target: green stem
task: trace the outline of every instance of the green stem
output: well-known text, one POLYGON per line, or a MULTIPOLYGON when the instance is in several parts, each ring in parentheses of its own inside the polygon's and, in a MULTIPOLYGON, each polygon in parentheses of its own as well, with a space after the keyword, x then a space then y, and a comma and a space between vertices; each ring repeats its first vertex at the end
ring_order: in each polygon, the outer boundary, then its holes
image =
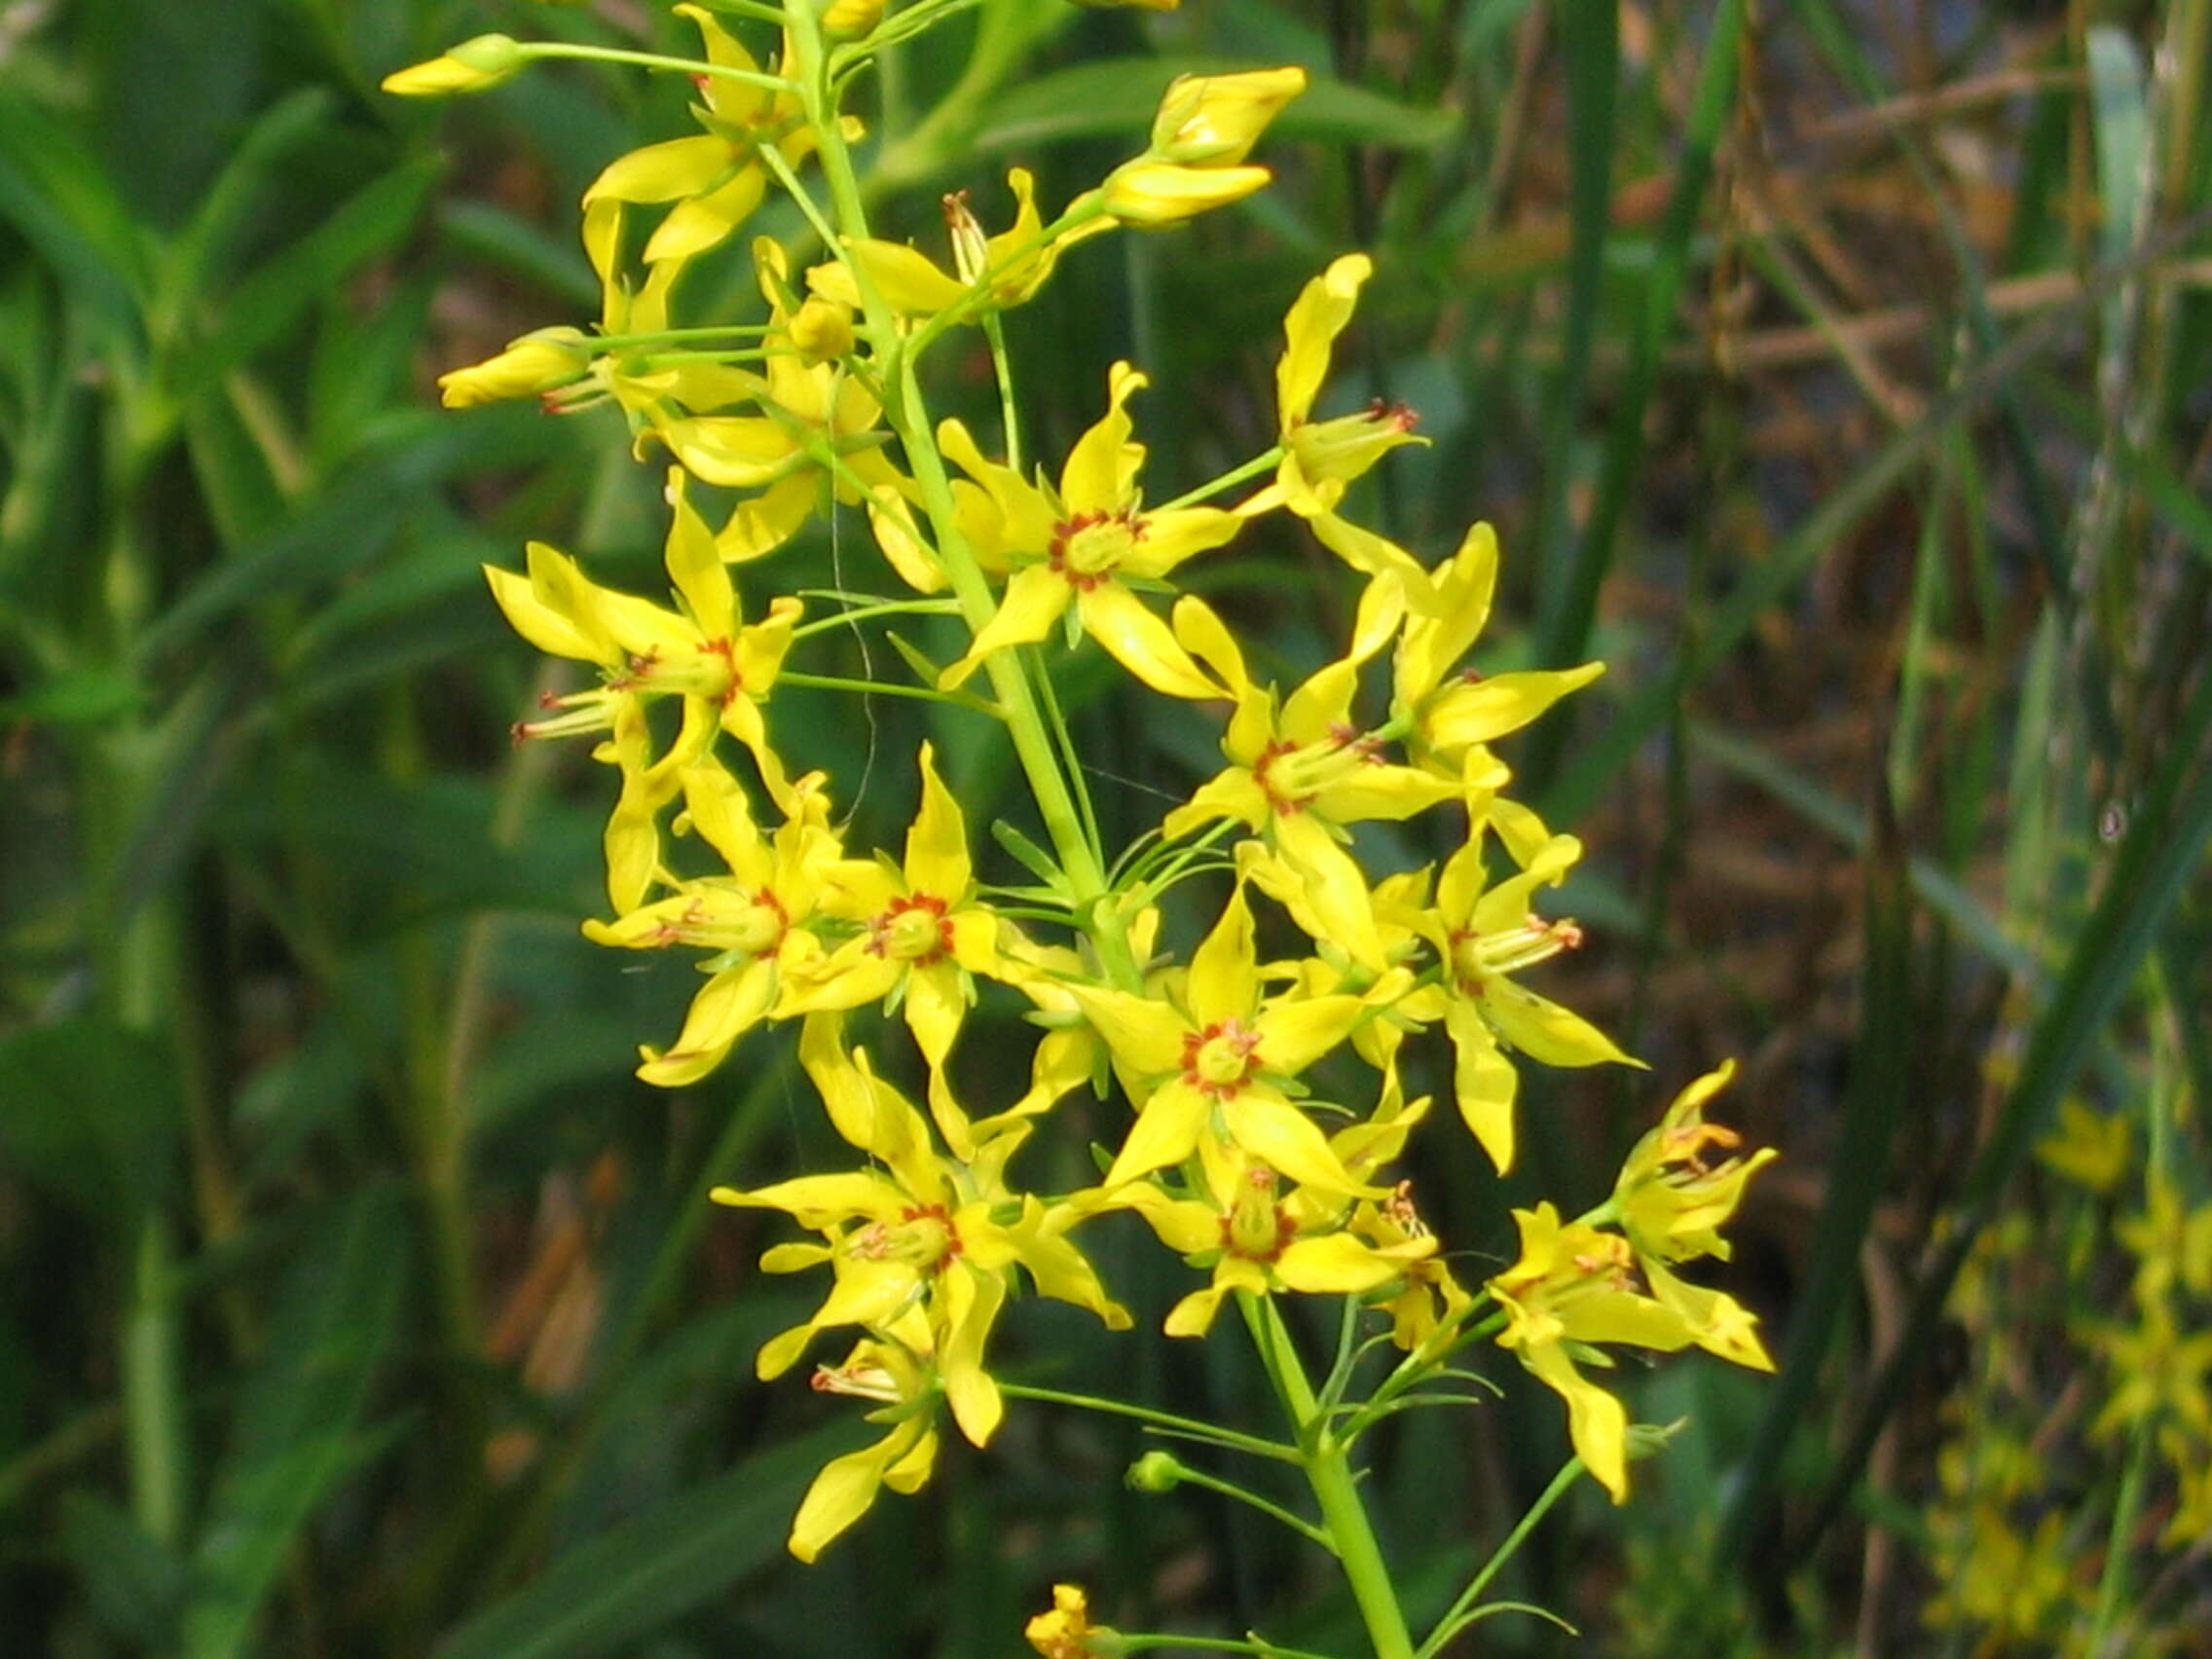
MULTIPOLYGON (((793 643, 809 637, 887 615, 913 614, 944 614, 957 612, 957 605, 949 601, 924 599, 920 600, 889 601, 856 606, 832 615, 794 627, 791 637, 793 643)), ((829 590, 801 590, 803 595, 838 596, 829 590)))
POLYGON ((139 1231, 131 1298, 123 1317, 120 1362, 132 1509, 141 1530, 157 1544, 174 1547, 181 1539, 184 1519, 185 1441, 179 1406, 176 1306, 171 1274, 172 1246, 165 1220, 150 1212, 139 1231))
POLYGON ((1278 1461, 1298 1463, 1303 1460, 1297 1449, 1202 1421, 1122 1401, 1001 1381, 1000 1391, 1010 1397, 1069 1406, 1130 1419, 1169 1431, 1216 1443, 1224 1447, 1278 1461))
POLYGON ((1286 451, 1278 444, 1265 453, 1158 507, 1148 508, 1150 512, 1159 513, 1177 509, 1208 498, 1234 486, 1278 465, 1286 451))
POLYGON ((1240 1291, 1236 1298, 1271 1379, 1297 1431, 1301 1461, 1370 1638, 1376 1659, 1415 1659, 1415 1649, 1389 1572, 1349 1466, 1348 1443, 1331 1431, 1278 1310, 1272 1300, 1240 1291))
POLYGON ((1197 1486, 1217 1493, 1257 1510, 1295 1531, 1319 1547, 1334 1554, 1336 1550, 1335 1540, 1329 1533, 1283 1507, 1242 1487, 1177 1462, 1176 1484, 1197 1486))
POLYGON ((1334 1659, 1330 1656, 1257 1640, 1239 1640, 1215 1637, 1195 1637, 1154 1633, 1122 1633, 1119 1653, 1134 1653, 1152 1649, 1184 1649, 1259 1655, 1264 1659, 1334 1659))
POLYGON ((1483 1566, 1422 1643, 1415 1659, 1428 1659, 1480 1612, 1476 1604, 1482 1592, 1525 1541, 1527 1537, 1579 1478, 1584 1467, 1579 1457, 1571 1457, 1483 1566))
POLYGON ((621 63, 682 74, 686 76, 727 80, 770 92, 795 93, 799 90, 789 81, 774 75, 664 55, 570 43, 529 42, 520 44, 525 58, 566 58, 621 63))
POLYGON ((941 691, 929 687, 789 671, 778 674, 778 684, 852 692, 857 694, 897 696, 949 704, 975 709, 978 700, 965 694, 941 691))
MULTIPOLYGON (((1111 978, 1127 987, 1140 981, 1120 917, 1099 903, 1110 893, 1100 852, 1089 840, 1024 668, 1014 652, 998 652, 984 664, 1016 754, 1062 866, 1068 874, 1078 909, 1111 978)), ((884 416, 901 441, 936 539, 938 554, 972 634, 983 630, 997 610, 987 580, 959 528, 950 483, 913 367, 913 351, 903 348, 898 323, 862 260, 849 262, 876 359, 887 366, 884 416)), ((848 238, 866 236, 866 215, 850 152, 846 146, 825 76, 824 47, 817 19, 802 6, 792 17, 792 66, 819 143, 818 155, 836 217, 848 238)))

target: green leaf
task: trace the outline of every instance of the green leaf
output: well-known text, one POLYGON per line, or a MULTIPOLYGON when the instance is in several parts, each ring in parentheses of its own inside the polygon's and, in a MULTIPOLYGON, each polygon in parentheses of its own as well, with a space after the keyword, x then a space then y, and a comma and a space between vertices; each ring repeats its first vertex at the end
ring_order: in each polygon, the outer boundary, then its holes
POLYGON ((227 1456, 216 1475, 193 1566, 193 1591, 183 1617, 184 1659, 234 1659, 251 1643, 262 1604, 276 1582, 298 1530, 362 1458, 364 1447, 356 1426, 399 1314, 409 1268, 405 1207, 391 1188, 370 1188, 355 1196, 308 1239, 286 1281, 260 1361, 244 1382, 227 1456))
POLYGON ((574 1659, 617 1653, 781 1555, 791 1516, 815 1474, 828 1460, 861 1444, 863 1424, 847 1419, 751 1457, 729 1470, 555 1561, 536 1581, 472 1618, 439 1647, 439 1659, 574 1659))
POLYGON ((138 1217, 166 1200, 176 1186, 179 1105, 172 1067, 159 1046, 148 1037, 103 1018, 88 1016, 31 1026, 0 1038, 0 1161, 45 1190, 128 1237, 138 1217))
POLYGON ((359 265, 393 250, 414 227, 440 169, 432 163, 416 163, 381 175, 331 212, 317 228, 261 266, 235 289, 223 305, 220 323, 180 367, 176 379, 177 396, 187 401, 203 392, 225 373, 277 340, 359 265))
POLYGON ((19 695, 0 699, 0 720, 90 728, 114 722, 144 707, 145 691, 125 675, 102 665, 70 670, 37 682, 19 695))
POLYGON ((144 276, 140 236, 129 210, 95 158, 72 134, 19 95, 0 92, 0 218, 13 223, 53 269, 68 292, 95 317, 113 341, 139 340, 138 302, 144 276))
POLYGON ((186 1566, 146 1532, 136 1520, 99 1494, 74 1489, 63 1495, 60 1506, 59 1551, 72 1567, 97 1621, 138 1647, 155 1653, 173 1649, 178 1612, 185 1601, 187 1577, 186 1566))
MULTIPOLYGON (((1232 59, 1147 56, 1102 60, 1060 69, 1024 82, 996 97, 972 142, 977 152, 1001 152, 1083 137, 1113 135, 1128 138, 1132 153, 1142 145, 1165 87, 1179 74, 1216 74, 1249 70, 1251 64, 1232 59)), ((1459 117, 1453 111, 1419 108, 1324 75, 1314 75, 1305 92, 1291 102, 1273 122, 1269 138, 1365 143, 1404 149, 1426 149, 1443 143, 1459 129, 1459 117)))

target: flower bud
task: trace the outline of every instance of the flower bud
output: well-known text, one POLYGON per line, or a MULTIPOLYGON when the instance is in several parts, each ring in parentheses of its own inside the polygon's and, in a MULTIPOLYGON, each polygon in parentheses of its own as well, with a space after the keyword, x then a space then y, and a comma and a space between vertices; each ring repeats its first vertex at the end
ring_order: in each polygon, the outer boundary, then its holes
POLYGON ((402 96, 438 96, 488 90, 518 74, 530 55, 513 38, 502 34, 485 34, 460 44, 440 57, 394 72, 382 82, 383 91, 402 96))
POLYGON ((1307 72, 1296 66, 1217 76, 1179 76, 1165 91, 1151 131, 1150 158, 1193 166, 1216 168, 1239 165, 1276 113, 1307 87, 1307 72))
POLYGON ((588 339, 573 326, 537 330, 511 343, 505 350, 483 362, 452 371, 439 377, 443 404, 449 408, 464 408, 509 398, 533 396, 554 391, 581 378, 588 371, 590 356, 588 339))
POLYGON ((1151 1493, 1163 1493, 1171 1491, 1181 1484, 1184 1472, 1183 1466, 1173 1455, 1161 1450, 1156 1450, 1143 1456, 1131 1464, 1125 1475, 1125 1484, 1133 1490, 1151 1493))
POLYGON ((1101 187, 1106 214, 1127 226, 1154 227, 1173 224, 1252 194, 1272 180, 1268 169, 1256 166, 1193 167, 1142 159, 1119 166, 1101 187))
POLYGON ((881 18, 886 8, 886 0, 831 0, 821 14, 821 25, 825 36, 832 42, 857 39, 871 32, 881 18))
POLYGON ((789 328, 791 339, 805 366, 812 367, 846 355, 854 349, 854 334, 851 310, 848 306, 811 295, 791 318, 789 328))

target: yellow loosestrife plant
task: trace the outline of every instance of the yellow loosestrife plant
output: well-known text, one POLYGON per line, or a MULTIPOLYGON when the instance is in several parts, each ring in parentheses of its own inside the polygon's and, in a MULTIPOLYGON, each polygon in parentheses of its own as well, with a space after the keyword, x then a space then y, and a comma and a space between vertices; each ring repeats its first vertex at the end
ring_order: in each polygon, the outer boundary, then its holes
MULTIPOLYGON (((700 34, 699 59, 483 36, 387 81, 402 95, 476 92, 548 57, 602 57, 694 78, 698 130, 611 160, 583 197, 580 234, 605 294, 597 327, 549 326, 440 383, 450 406, 535 395, 550 409, 617 406, 637 455, 667 464, 669 605, 599 586, 559 549, 533 543, 520 571, 487 569, 492 595, 519 634, 599 677, 516 728, 522 739, 588 736, 617 779, 606 838, 609 914, 582 924, 604 945, 694 954, 703 979, 666 1047, 644 1046, 640 1077, 672 1088, 706 1077, 765 1025, 797 1022, 802 1067, 854 1165, 712 1197, 783 1214, 794 1232, 760 1266, 825 1283, 820 1307, 759 1350, 761 1378, 788 1373, 827 1331, 856 1338, 815 1385, 866 1403, 882 1437, 824 1468, 792 1522, 791 1551, 811 1562, 889 1490, 910 1493, 929 1478, 945 1426, 982 1446, 1015 1402, 1108 1410, 1305 1474, 1311 1521, 1204 1474, 1325 1547, 1341 1565, 1377 1659, 1427 1659, 1483 1611, 1474 1589, 1417 1641, 1354 1479, 1362 1434, 1494 1342, 1564 1398, 1575 1458, 1616 1501, 1629 1492, 1627 1410, 1589 1370, 1609 1346, 1708 1349, 1746 1367, 1769 1366, 1750 1313, 1682 1270, 1728 1249, 1720 1231, 1762 1161, 1703 1114, 1729 1068, 1692 1084, 1632 1154, 1608 1201, 1571 1220, 1548 1200, 1516 1212, 1518 1258, 1470 1286, 1392 1168, 1412 1135, 1457 1133, 1501 1172, 1513 1166, 1520 1068, 1639 1064, 1588 1022, 1523 982, 1582 934, 1537 907, 1582 852, 1510 796, 1511 771, 1490 749, 1602 668, 1478 677, 1464 665, 1490 611, 1498 546, 1486 525, 1435 566, 1342 514, 1349 484, 1416 437, 1402 408, 1319 420, 1312 414, 1373 263, 1352 253, 1313 276, 1286 316, 1273 447, 1164 506, 1147 505, 1138 365, 1114 365, 1102 416, 1055 464, 1025 465, 1000 313, 1030 299, 1087 240, 1180 223, 1268 185, 1251 154, 1308 78, 1295 67, 1176 80, 1143 148, 1054 213, 1017 166, 1008 228, 987 234, 963 195, 947 200, 948 258, 872 236, 843 96, 876 52, 964 9, 958 0, 671 8, 700 34), (1212 1341, 1232 1304, 1280 1400, 1287 1431, 1174 1419, 1136 1404, 1022 1385, 993 1374, 990 1333, 1023 1291, 1070 1302, 1116 1330, 1130 1322, 1084 1252, 1098 1216, 1132 1210, 1195 1273, 1165 1331, 1212 1341), (980 884, 971 824, 923 744, 914 814, 900 850, 845 845, 830 779, 779 727, 776 687, 791 681, 941 700, 998 725, 1048 832, 1030 890, 980 884), (1087 636, 1141 688, 1216 726, 1223 765, 1132 848, 1102 846, 1049 680, 1087 636), (1272 513, 1300 520, 1364 588, 1343 654, 1288 689, 1257 678, 1229 619, 1176 583, 1184 569, 1272 513), (915 612, 958 617, 967 648, 897 686, 810 674, 807 647, 823 631, 915 612), (775 551, 841 506, 862 508, 884 560, 819 620, 776 581, 775 551), (1108 1088, 1118 1134, 1093 1187, 1045 1194, 1022 1186, 1020 1153, 1081 1088, 1108 1088), (976 324, 988 336, 1007 412, 1003 449, 930 411, 924 365, 950 330, 976 324), (684 270, 748 225, 773 194, 794 202, 810 239, 753 242, 758 313, 691 315, 684 270), (963 1099, 948 1062, 982 1001, 1027 1009, 1042 1031, 1023 1088, 963 1099), (1403 1357, 1360 1397, 1355 1346, 1316 1385, 1279 1309, 1281 1297, 1335 1298, 1403 1357), (1369 871, 1352 827, 1442 815, 1459 845, 1439 870, 1369 871), (1205 874, 1232 876, 1212 926, 1185 954, 1161 945, 1161 898, 1205 874), (1304 1074, 1334 1051, 1357 1056, 1369 1090, 1323 1117, 1304 1074), (1454 1111, 1406 1095, 1399 1069, 1411 1044, 1450 1057, 1454 1111), (905 1026, 928 1085, 918 1108, 876 1057, 895 1023, 905 1026), (680 876, 663 860, 672 833, 703 846, 718 872, 680 876), (1285 961, 1261 952, 1283 923, 1307 943, 1285 961), (696 485, 737 494, 717 524, 696 485), (1241 502, 1208 502, 1263 476, 1241 502)), ((1062 1584, 1025 1636, 1052 1659, 1174 1643, 1093 1623, 1082 1588, 1062 1584)), ((1174 1462, 1139 1485, 1202 1478, 1174 1462)), ((1280 1653, 1258 1637, 1209 1647, 1280 1653)))

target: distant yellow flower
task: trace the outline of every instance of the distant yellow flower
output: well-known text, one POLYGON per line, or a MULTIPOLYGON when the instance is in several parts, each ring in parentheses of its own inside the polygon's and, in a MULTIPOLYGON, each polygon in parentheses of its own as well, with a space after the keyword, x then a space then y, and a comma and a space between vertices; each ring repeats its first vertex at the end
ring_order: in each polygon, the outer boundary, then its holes
POLYGON ((597 943, 635 949, 684 945, 718 952, 703 968, 711 975, 693 999, 677 1042, 666 1052, 645 1048, 638 1076, 660 1087, 685 1087, 715 1070, 745 1032, 774 1013, 788 986, 819 960, 823 947, 807 929, 828 870, 839 856, 817 773, 798 781, 792 792, 799 809, 769 839, 756 829, 740 786, 721 766, 711 761, 682 772, 689 826, 719 853, 731 874, 680 882, 670 897, 641 906, 609 925, 587 920, 582 931, 597 943))
POLYGON ((2035 1151, 2038 1159, 2056 1173, 2094 1193, 2110 1196, 2129 1169, 2131 1159, 2130 1122, 2123 1114, 2100 1112, 2072 1096, 2060 1101, 2058 1131, 2036 1142, 2035 1151))
MULTIPOLYGON (((1137 1119, 1104 1181, 1111 1188, 1190 1157, 1217 1121, 1230 1141, 1258 1162, 1321 1192, 1352 1196, 1368 1189, 1345 1164, 1322 1132, 1279 1087, 1343 1041, 1369 1011, 1369 999, 1357 996, 1263 995, 1249 908, 1240 886, 1195 955, 1179 1001, 1083 984, 1066 987, 1112 1051, 1138 1102, 1137 1119)), ((1382 1001, 1399 988, 1392 983, 1373 995, 1382 1001)))
POLYGON ((970 498, 967 520, 979 557, 1014 569, 998 608, 963 656, 940 675, 940 688, 957 687, 996 650, 1045 640, 1072 609, 1076 624, 1135 677, 1164 694, 1195 699, 1219 698, 1223 691, 1192 659, 1165 623, 1137 598, 1136 585, 1159 585, 1188 558, 1229 542, 1242 527, 1235 513, 1203 506, 1146 513, 1137 482, 1146 452, 1133 441, 1125 403, 1147 379, 1124 362, 1111 371, 1109 412, 1070 450, 1056 490, 1030 485, 1011 468, 985 460, 963 425, 948 420, 940 430, 940 446, 980 486, 985 499, 970 498))
POLYGON ((1567 1345, 1626 1344, 1668 1352, 1689 1346, 1695 1335, 1680 1314, 1633 1289, 1632 1260, 1626 1239, 1580 1223, 1563 1224, 1548 1200, 1530 1210, 1513 1210, 1521 1235, 1521 1255, 1515 1265, 1489 1281, 1489 1288, 1508 1316, 1508 1325, 1497 1341, 1567 1403, 1571 1443, 1584 1464, 1619 1504, 1627 1497, 1626 1411, 1617 1399, 1582 1375, 1567 1345))
POLYGON ((1010 1268, 1022 1267, 1041 1294, 1086 1307, 1114 1329, 1127 1328, 1128 1314, 1107 1297, 1091 1267, 1062 1235, 1080 1217, 1063 1205, 1049 1210, 1034 1195, 1016 1195, 1007 1187, 1003 1169, 1027 1133, 1028 1124, 1016 1124, 977 1146, 973 1159, 948 1159, 934 1151, 924 1118, 893 1087, 872 1075, 865 1051, 845 1051, 835 1019, 814 1019, 801 1037, 801 1057, 839 1134, 869 1158, 870 1168, 847 1173, 805 1175, 751 1192, 718 1186, 711 1195, 719 1203, 784 1209, 828 1242, 778 1246, 761 1259, 764 1271, 783 1273, 829 1263, 835 1276, 830 1296, 809 1319, 765 1344, 756 1360, 759 1377, 772 1380, 797 1360, 818 1331, 843 1325, 883 1326, 917 1305, 925 1309, 947 1399, 963 1433, 977 1446, 986 1443, 1004 1413, 999 1389, 982 1366, 983 1347, 1010 1290, 1010 1268))
POLYGON ((1347 826, 1369 820, 1403 820, 1458 794, 1457 785, 1383 758, 1379 746, 1351 717, 1362 664, 1385 645, 1405 612, 1403 587, 1390 577, 1371 581, 1361 601, 1352 645, 1344 658, 1319 670, 1285 700, 1252 682, 1234 638, 1211 610, 1193 597, 1179 602, 1174 617, 1177 635, 1190 651, 1213 670, 1236 701, 1220 748, 1231 764, 1164 818, 1161 832, 1171 840, 1223 818, 1239 822, 1259 834, 1271 854, 1304 885, 1306 904, 1346 954, 1377 972, 1385 964, 1366 876, 1346 846, 1347 826))

